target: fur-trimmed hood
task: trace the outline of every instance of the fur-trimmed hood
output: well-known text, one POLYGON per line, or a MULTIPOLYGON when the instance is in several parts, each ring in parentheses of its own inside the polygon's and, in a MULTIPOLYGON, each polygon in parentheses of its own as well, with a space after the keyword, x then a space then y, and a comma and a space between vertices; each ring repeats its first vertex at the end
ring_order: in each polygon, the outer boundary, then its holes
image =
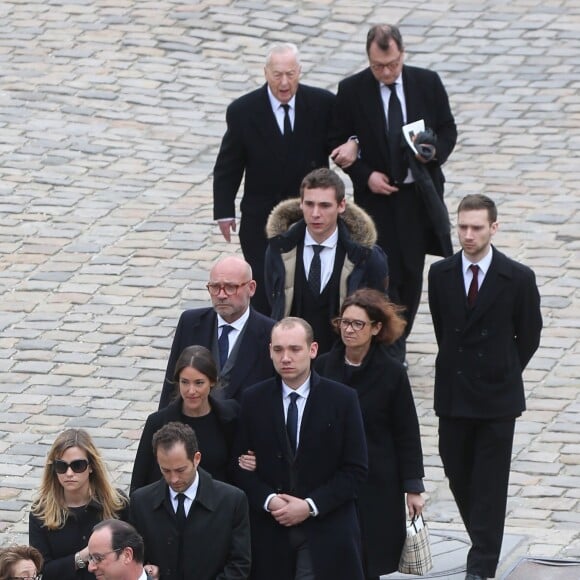
MULTIPOLYGON (((376 243, 378 237, 376 227, 371 217, 361 208, 353 202, 347 200, 345 211, 340 215, 339 219, 343 221, 353 242, 361 245, 370 248, 376 243)), ((281 202, 273 209, 268 218, 266 226, 266 234, 268 239, 284 234, 289 230, 291 226, 303 219, 302 211, 300 208, 300 199, 296 198, 292 198, 281 202)))

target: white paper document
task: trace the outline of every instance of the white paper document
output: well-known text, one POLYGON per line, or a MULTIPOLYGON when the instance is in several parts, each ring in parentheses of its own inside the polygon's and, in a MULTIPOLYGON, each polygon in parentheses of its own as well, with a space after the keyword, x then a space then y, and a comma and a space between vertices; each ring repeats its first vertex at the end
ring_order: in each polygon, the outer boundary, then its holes
POLYGON ((423 119, 408 124, 403 126, 402 129, 406 141, 416 155, 418 152, 413 143, 413 138, 419 133, 425 130, 425 124, 423 119))

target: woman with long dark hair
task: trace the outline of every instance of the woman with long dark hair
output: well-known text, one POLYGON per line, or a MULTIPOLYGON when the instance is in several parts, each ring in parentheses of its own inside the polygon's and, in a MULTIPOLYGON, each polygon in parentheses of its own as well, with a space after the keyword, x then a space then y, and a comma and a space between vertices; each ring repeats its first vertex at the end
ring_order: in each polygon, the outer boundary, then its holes
POLYGON ((193 345, 184 349, 175 365, 174 380, 176 384, 175 398, 169 406, 150 415, 147 419, 136 454, 131 483, 131 492, 156 481, 162 476, 152 449, 152 441, 154 433, 169 422, 178 421, 190 425, 196 434, 202 456, 200 465, 216 479, 226 482, 231 449, 237 421, 239 406, 234 399, 222 400, 213 397, 212 392, 218 381, 218 373, 216 364, 209 350, 203 346, 193 345))

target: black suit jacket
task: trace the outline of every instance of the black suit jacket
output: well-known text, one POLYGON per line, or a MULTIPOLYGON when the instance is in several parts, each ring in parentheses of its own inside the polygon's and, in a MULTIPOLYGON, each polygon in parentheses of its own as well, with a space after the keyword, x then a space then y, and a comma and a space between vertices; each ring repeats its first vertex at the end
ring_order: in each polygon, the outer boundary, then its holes
POLYGON ((311 376, 311 389, 305 408, 301 425, 299 447, 295 458, 291 453, 286 433, 280 378, 266 380, 245 392, 241 405, 239 431, 234 444, 234 458, 248 449, 255 450, 258 468, 253 472, 245 471, 236 466, 234 470, 234 481, 247 493, 251 508, 254 580, 288 580, 293 577, 288 529, 278 524, 263 507, 268 496, 273 493, 287 493, 302 498, 309 497, 314 501, 320 513, 317 517, 311 517, 298 526, 306 536, 309 545, 317 580, 332 580, 338 578, 357 580, 362 577, 359 531, 355 505, 356 491, 367 474, 367 450, 360 408, 355 391, 344 385, 319 377, 314 371, 311 376))
POLYGON ((429 304, 439 350, 436 362, 435 393, 435 411, 439 416, 473 418, 504 418, 518 416, 526 408, 522 373, 539 344, 542 325, 540 298, 533 271, 493 248, 492 262, 480 289, 475 307, 471 310, 467 307, 465 287, 462 271, 461 252, 432 265, 429 272, 429 304))
MULTIPOLYGON (((389 160, 385 114, 379 86, 370 69, 366 69, 342 81, 339 85, 331 134, 331 146, 337 146, 354 134, 358 137, 360 145, 360 157, 347 171, 353 183, 355 202, 369 212, 377 224, 379 232, 379 244, 386 249, 390 261, 393 251, 400 251, 408 255, 412 255, 418 240, 423 240, 427 234, 426 248, 418 248, 418 254, 426 252, 443 256, 443 248, 432 231, 432 227, 424 215, 425 211, 419 197, 414 195, 400 196, 394 194, 387 196, 372 194, 367 184, 370 175, 374 170, 388 174, 389 160), (390 231, 396 232, 395 222, 405 225, 399 233, 400 239, 396 240, 386 237, 390 231)), ((424 118, 426 128, 431 128, 437 135, 437 159, 426 165, 439 195, 443 197, 444 178, 441 168, 455 146, 457 133, 447 94, 439 76, 434 71, 405 65, 402 72, 408 124, 424 118)))
MULTIPOLYGON (((206 580, 247 580, 250 569, 250 535, 247 500, 243 492, 237 488, 215 480, 202 469, 198 469, 200 479, 197 495, 189 511, 183 538, 184 552, 183 570, 185 579, 206 580)), ((131 497, 130 510, 130 521, 141 535, 145 544, 145 562, 160 566, 160 580, 183 580, 177 576, 179 535, 177 531, 175 513, 170 499, 168 486, 163 479, 134 492, 131 497)))
POLYGON ((287 147, 272 111, 266 85, 237 99, 228 107, 226 115, 227 128, 214 168, 214 219, 235 217, 235 198, 245 171, 244 195, 241 202, 242 220, 251 220, 257 227, 255 234, 264 233, 266 218, 273 207, 285 198, 298 196, 301 179, 312 169, 328 165, 328 132, 331 119, 334 96, 328 91, 300 84, 296 94, 295 122, 291 146, 287 147))
MULTIPOLYGON (((257 312, 251 308, 249 317, 242 335, 238 339, 239 347, 236 343, 237 357, 233 351, 220 377, 220 381, 224 386, 224 392, 219 395, 217 390, 213 395, 239 399, 245 388, 274 375, 274 371, 269 354, 270 333, 275 321, 257 312)), ((211 350, 215 360, 219 360, 217 345, 217 316, 213 308, 185 310, 181 315, 177 326, 169 358, 162 392, 158 409, 166 407, 170 402, 176 387, 173 381, 175 365, 183 349, 191 345, 201 345, 211 350)))

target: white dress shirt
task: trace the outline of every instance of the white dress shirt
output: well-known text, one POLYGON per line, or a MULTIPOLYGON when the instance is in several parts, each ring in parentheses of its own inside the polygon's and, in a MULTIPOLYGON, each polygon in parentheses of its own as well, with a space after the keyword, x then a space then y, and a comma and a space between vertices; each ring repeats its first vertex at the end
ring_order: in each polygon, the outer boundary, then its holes
POLYGON ((473 264, 479 266, 478 275, 478 289, 480 289, 487 273, 490 267, 493 255, 493 252, 490 246, 487 255, 478 262, 472 262, 467 259, 463 251, 462 252, 462 270, 464 279, 465 293, 467 296, 470 285, 473 278, 473 274, 469 267, 473 264))
POLYGON ((175 492, 170 486, 169 489, 171 502, 175 513, 177 513, 178 506, 178 502, 177 497, 178 493, 182 493, 185 495, 184 508, 185 513, 187 518, 192 504, 196 497, 199 484, 199 474, 196 472, 195 478, 192 484, 185 491, 181 492, 175 492))
POLYGON ((325 240, 320 244, 313 239, 307 229, 305 233, 303 256, 303 261, 304 269, 307 279, 314 254, 313 245, 321 245, 325 248, 320 252, 321 268, 321 286, 320 291, 322 292, 332 276, 336 254, 336 249, 338 241, 338 228, 335 228, 334 232, 325 240))
MULTIPOLYGON (((269 86, 267 88, 269 100, 281 134, 284 134, 284 123, 285 111, 281 103, 272 93, 269 86)), ((292 129, 294 130, 295 122, 295 94, 287 104, 289 105, 289 116, 292 129)))
POLYGON ((248 307, 242 316, 233 322, 230 323, 225 321, 219 314, 217 314, 218 334, 218 340, 223 330, 222 326, 228 325, 232 327, 232 329, 229 333, 228 338, 228 356, 230 355, 243 329, 249 318, 250 308, 248 307))

